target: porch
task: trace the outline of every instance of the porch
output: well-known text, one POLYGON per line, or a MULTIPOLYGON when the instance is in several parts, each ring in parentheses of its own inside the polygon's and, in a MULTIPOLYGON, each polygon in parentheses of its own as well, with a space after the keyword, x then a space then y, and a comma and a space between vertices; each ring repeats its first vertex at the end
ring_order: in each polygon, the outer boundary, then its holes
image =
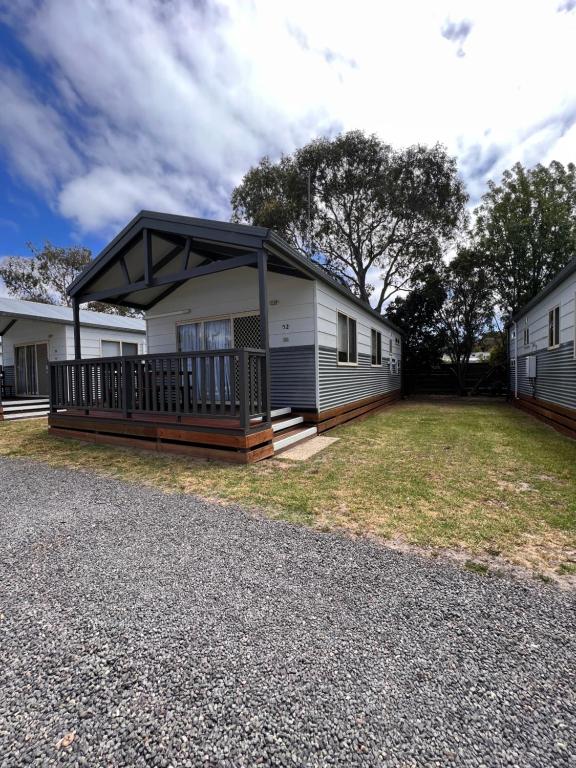
POLYGON ((290 408, 270 408, 266 372, 266 350, 242 348, 185 353, 158 354, 57 362, 50 363, 50 430, 53 435, 141 448, 245 463, 257 461, 317 432, 314 425, 304 425, 302 415, 292 415, 290 408))

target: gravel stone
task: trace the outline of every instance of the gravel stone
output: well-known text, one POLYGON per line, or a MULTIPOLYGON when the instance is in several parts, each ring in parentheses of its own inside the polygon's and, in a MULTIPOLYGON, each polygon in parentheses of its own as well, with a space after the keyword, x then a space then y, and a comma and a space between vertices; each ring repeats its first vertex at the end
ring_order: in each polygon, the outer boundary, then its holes
POLYGON ((377 543, 262 519, 234 505, 223 505, 24 461, 0 459, 0 768, 19 766, 162 767, 231 766, 384 766, 567 767, 576 765, 575 597, 550 586, 474 574, 453 565, 389 550, 377 543), (68 734, 75 733, 69 747, 55 746, 68 734))

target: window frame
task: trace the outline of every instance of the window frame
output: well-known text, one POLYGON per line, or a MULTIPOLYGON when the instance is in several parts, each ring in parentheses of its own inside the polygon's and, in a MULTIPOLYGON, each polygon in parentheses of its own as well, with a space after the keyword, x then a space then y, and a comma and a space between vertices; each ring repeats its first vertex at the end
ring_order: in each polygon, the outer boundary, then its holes
POLYGON ((529 346, 530 344, 530 326, 528 322, 528 319, 526 317, 523 330, 523 345, 525 346, 529 346))
POLYGON ((120 357, 129 356, 127 357, 138 356, 140 353, 140 343, 138 342, 128 341, 116 339, 102 338, 100 340, 100 356, 103 358, 116 357, 120 357), (120 351, 118 355, 103 355, 103 343, 118 344, 120 351), (125 355, 124 350, 124 343, 129 344, 136 345, 137 349, 135 355, 125 355))
POLYGON ((548 349, 554 349, 560 347, 560 304, 558 304, 548 310, 548 349))
POLYGON ((358 367, 358 335, 357 320, 344 312, 337 310, 337 345, 336 349, 337 355, 337 365, 343 367, 358 367), (346 319, 347 333, 347 361, 340 361, 340 316, 346 319), (350 360, 350 338, 351 340, 350 325, 351 321, 354 325, 354 343, 355 359, 352 363, 350 360))
POLYGON ((375 328, 371 328, 371 367, 382 367, 382 333, 375 328), (375 348, 376 354, 374 354, 374 339, 376 339, 376 344, 375 348), (376 359, 376 362, 373 361, 376 359))

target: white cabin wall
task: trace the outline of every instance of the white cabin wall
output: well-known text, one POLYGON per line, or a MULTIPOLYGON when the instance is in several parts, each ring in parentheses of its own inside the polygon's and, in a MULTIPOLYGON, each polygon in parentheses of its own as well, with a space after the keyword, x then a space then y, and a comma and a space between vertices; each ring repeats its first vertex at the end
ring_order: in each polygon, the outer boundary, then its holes
POLYGON ((386 324, 328 285, 318 282, 316 286, 317 321, 318 394, 317 399, 319 410, 323 411, 372 397, 376 397, 400 390, 401 384, 400 366, 395 374, 391 367, 391 358, 396 359, 399 367, 402 354, 400 335, 386 324), (339 311, 356 320, 357 340, 357 365, 340 365, 337 358, 337 317, 339 311), (371 365, 371 332, 372 328, 381 333, 382 351, 382 365, 371 365))
POLYGON ((56 323, 51 323, 44 321, 28 320, 22 319, 17 321, 14 325, 2 338, 3 350, 3 365, 7 367, 15 364, 15 356, 14 347, 24 344, 41 343, 48 343, 48 352, 49 360, 56 361, 67 359, 66 354, 66 326, 56 323))
MULTIPOLYGON (((137 343, 139 353, 144 353, 146 350, 146 340, 143 333, 126 330, 109 329, 97 327, 81 326, 81 351, 83 359, 102 357, 101 344, 102 340, 137 343)), ((66 333, 66 359, 74 359, 74 331, 73 326, 65 325, 66 333)))
MULTIPOLYGON (((250 268, 241 268, 190 280, 152 308, 147 315, 147 336, 150 353, 168 353, 177 351, 177 325, 198 320, 245 313, 259 313, 259 304, 257 271, 250 268)), ((314 345, 314 282, 284 275, 268 272, 269 322, 270 344, 271 348, 314 345)))

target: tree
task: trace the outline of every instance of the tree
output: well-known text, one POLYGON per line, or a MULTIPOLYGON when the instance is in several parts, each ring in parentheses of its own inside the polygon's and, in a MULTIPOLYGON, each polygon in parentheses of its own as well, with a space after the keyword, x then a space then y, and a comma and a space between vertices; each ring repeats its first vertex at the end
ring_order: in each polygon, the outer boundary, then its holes
MULTIPOLYGON (((0 277, 4 282, 9 295, 22 299, 49 304, 62 304, 70 306, 71 301, 66 292, 67 288, 91 260, 91 250, 81 246, 58 247, 47 241, 41 250, 30 243, 26 244, 32 253, 32 258, 20 257, 7 257, 0 266, 0 277)), ((86 308, 111 314, 131 315, 135 313, 130 309, 91 301, 86 308)))
POLYGON ((430 148, 419 145, 399 151, 360 131, 352 131, 330 139, 324 138, 313 141, 275 164, 265 157, 256 168, 250 169, 232 195, 233 221, 274 228, 292 245, 319 263, 363 300, 369 301, 375 291, 375 308, 381 312, 386 301, 400 290, 409 286, 423 264, 440 261, 442 251, 463 219, 466 196, 462 182, 457 175, 455 162, 439 144, 430 148), (381 286, 375 287, 376 280, 381 280, 381 286))
POLYGON ((439 362, 445 347, 445 334, 439 315, 446 299, 446 292, 442 275, 433 263, 422 267, 414 277, 412 289, 404 296, 395 298, 388 306, 385 313, 387 318, 402 328, 405 334, 404 359, 405 370, 426 369, 439 362))
POLYGON ((495 301, 505 316, 509 317, 537 294, 576 253, 576 166, 571 163, 565 166, 558 162, 553 162, 547 167, 539 165, 527 170, 519 163, 505 172, 500 185, 490 182, 489 189, 475 213, 474 242, 476 251, 484 263, 494 287, 495 301))
POLYGON ((460 393, 465 394, 465 382, 470 356, 475 346, 487 331, 491 330, 494 310, 492 299, 492 288, 483 263, 478 254, 473 248, 460 248, 456 257, 443 269, 446 292, 446 299, 439 313, 439 321, 444 333, 447 354, 450 358, 453 370, 457 378, 460 393))

